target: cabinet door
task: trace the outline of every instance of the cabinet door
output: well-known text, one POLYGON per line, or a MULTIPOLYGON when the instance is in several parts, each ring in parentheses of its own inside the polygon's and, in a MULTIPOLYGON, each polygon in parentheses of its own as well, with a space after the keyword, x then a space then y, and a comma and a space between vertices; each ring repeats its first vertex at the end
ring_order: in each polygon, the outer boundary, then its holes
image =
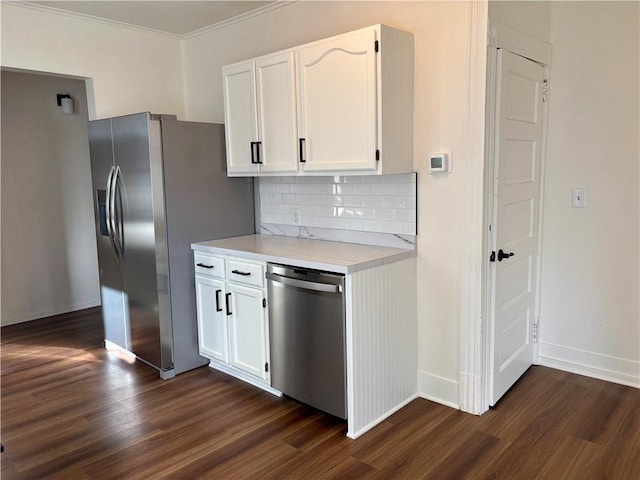
POLYGON ((201 354, 209 358, 215 359, 228 363, 229 359, 228 350, 228 325, 225 307, 225 282, 208 277, 196 275, 196 293, 199 348, 201 354))
POLYGON ((261 172, 283 172, 296 173, 298 167, 296 106, 294 52, 287 52, 257 60, 255 65, 258 108, 258 123, 261 172))
POLYGON ((262 379, 267 381, 267 374, 265 366, 267 361, 266 338, 266 310, 263 306, 264 291, 258 289, 245 287, 229 283, 227 285, 230 296, 231 315, 230 320, 230 363, 235 367, 262 379))
POLYGON ((299 134, 304 140, 305 162, 302 169, 306 171, 376 170, 377 129, 377 119, 377 78, 375 45, 376 35, 374 29, 312 44, 299 50, 298 64, 300 121, 299 134))
POLYGON ((255 76, 255 66, 253 62, 248 62, 244 64, 238 64, 223 68, 223 82, 227 160, 227 169, 229 174, 236 173, 254 173, 259 171, 259 164, 255 163, 255 143, 258 139, 255 76))

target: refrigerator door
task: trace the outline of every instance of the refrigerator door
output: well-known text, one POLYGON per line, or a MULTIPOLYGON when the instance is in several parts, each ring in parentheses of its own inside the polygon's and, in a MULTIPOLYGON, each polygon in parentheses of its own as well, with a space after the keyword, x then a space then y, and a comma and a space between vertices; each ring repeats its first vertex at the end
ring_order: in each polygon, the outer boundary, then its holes
POLYGON ((156 139, 150 137, 150 118, 148 113, 112 118, 113 144, 115 164, 119 169, 115 191, 121 206, 115 209, 116 218, 114 223, 121 227, 118 233, 122 256, 123 286, 128 297, 130 332, 130 350, 140 359, 164 371, 172 369, 173 365, 171 336, 166 331, 170 321, 168 294, 168 280, 163 282, 161 278, 168 278, 168 274, 163 189, 161 151, 158 122, 154 122, 156 139))
POLYGON ((162 117, 162 132, 167 228, 173 333, 175 373, 178 374, 209 362, 198 354, 198 344, 195 299, 193 253, 190 247, 191 243, 201 241, 250 234, 255 232, 253 178, 227 178, 226 171, 224 125, 173 120, 162 117))
POLYGON ((92 176, 92 180, 96 226, 97 251, 98 255, 103 318, 105 333, 105 340, 129 351, 130 347, 129 341, 130 336, 127 312, 127 300, 124 293, 122 273, 112 233, 111 223, 112 219, 109 208, 111 199, 107 194, 112 192, 112 184, 113 174, 115 170, 113 158, 113 148, 110 119, 95 121, 90 121, 88 127, 92 176))

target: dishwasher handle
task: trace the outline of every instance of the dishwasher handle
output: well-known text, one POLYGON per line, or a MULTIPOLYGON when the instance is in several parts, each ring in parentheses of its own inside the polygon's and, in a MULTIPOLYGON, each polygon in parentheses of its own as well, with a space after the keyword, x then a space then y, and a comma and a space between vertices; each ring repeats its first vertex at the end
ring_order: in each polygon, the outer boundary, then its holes
POLYGON ((269 280, 289 286, 297 287, 309 290, 332 293, 342 293, 342 285, 331 284, 316 282, 312 282, 288 277, 271 272, 267 272, 266 276, 269 280))

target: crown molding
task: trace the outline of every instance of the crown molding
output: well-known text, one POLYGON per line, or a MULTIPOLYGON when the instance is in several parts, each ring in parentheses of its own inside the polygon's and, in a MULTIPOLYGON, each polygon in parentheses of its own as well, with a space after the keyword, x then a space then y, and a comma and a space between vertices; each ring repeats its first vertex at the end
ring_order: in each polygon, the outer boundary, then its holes
POLYGON ((278 0, 273 3, 228 19, 193 31, 185 34, 176 34, 147 27, 139 26, 132 24, 81 13, 56 8, 40 4, 31 3, 17 0, 1 0, 0 4, 6 4, 57 15, 69 17, 127 29, 162 36, 179 40, 192 38, 259 16, 292 3, 298 0, 278 0))
POLYGON ((239 23, 264 14, 288 5, 296 2, 299 0, 278 0, 273 3, 228 19, 193 31, 183 35, 179 38, 188 39, 200 36, 210 32, 224 28, 234 24, 239 23))
POLYGON ((47 6, 46 5, 30 3, 16 0, 2 0, 1 3, 24 8, 62 16, 118 27, 157 35, 177 39, 183 38, 182 36, 168 32, 118 21, 76 12, 69 11, 47 6))

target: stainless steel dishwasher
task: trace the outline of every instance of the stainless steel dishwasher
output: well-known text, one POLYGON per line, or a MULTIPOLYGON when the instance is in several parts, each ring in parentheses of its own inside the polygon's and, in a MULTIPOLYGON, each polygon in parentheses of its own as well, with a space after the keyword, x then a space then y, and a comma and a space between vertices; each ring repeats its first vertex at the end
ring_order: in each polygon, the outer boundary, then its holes
POLYGON ((269 307, 271 374, 272 386, 287 395, 309 405, 343 419, 347 418, 346 392, 344 275, 275 264, 269 264, 267 268, 269 307))

